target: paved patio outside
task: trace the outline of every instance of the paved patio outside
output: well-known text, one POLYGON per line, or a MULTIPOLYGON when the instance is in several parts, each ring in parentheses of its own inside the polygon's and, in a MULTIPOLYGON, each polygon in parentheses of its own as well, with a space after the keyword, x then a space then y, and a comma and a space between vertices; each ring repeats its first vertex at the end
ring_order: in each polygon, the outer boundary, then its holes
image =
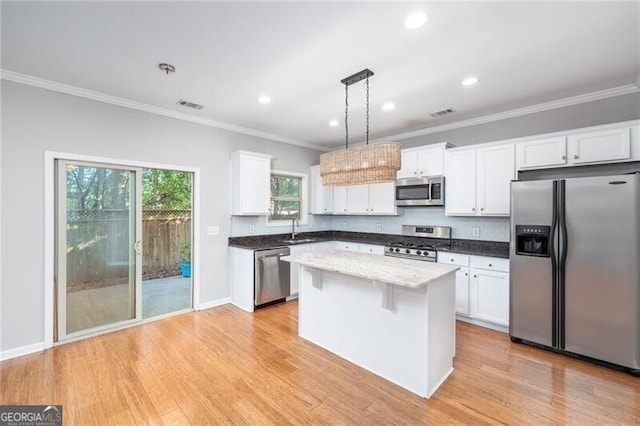
MULTIPOLYGON (((127 284, 67 293, 67 327, 68 333, 127 319, 129 314, 128 305, 129 289, 127 284)), ((143 319, 149 318, 181 310, 192 308, 191 279, 178 276, 164 278, 147 280, 142 282, 142 315, 143 319)))

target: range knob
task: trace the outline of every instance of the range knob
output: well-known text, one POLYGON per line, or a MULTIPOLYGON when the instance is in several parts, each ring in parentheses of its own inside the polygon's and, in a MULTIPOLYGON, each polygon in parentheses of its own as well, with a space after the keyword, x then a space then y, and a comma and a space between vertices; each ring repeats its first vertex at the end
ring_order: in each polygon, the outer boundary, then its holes
POLYGON ((400 252, 400 250, 401 249, 397 248, 396 247, 395 252, 400 252))
POLYGON ((410 252, 410 249, 406 249, 405 252, 406 254, 410 254, 411 250, 410 252))
POLYGON ((393 252, 394 250, 394 248, 390 247, 388 250, 388 251, 393 252))
POLYGON ((417 252, 416 250, 416 255, 421 255, 422 253, 422 252, 418 250, 417 252))

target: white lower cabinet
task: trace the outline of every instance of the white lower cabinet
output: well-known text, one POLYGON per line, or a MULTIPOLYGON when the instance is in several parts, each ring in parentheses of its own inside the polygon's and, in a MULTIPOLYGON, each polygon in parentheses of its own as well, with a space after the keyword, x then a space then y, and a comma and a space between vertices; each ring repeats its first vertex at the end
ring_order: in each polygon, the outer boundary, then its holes
POLYGON ((379 255, 384 255, 384 246, 380 245, 372 244, 364 244, 360 243, 358 248, 358 252, 359 251, 363 253, 367 253, 379 255))
POLYGON ((470 256, 470 272, 471 276, 470 283, 470 316, 477 319, 504 326, 508 326, 509 320, 509 263, 508 259, 503 259, 475 256, 470 256))
POLYGON ((456 313, 462 319, 467 318, 480 325, 495 325, 502 329, 508 327, 509 311, 509 263, 508 259, 469 255, 445 252, 438 252, 438 263, 454 265, 461 267, 456 273, 456 313))
POLYGON ((254 312, 254 251, 249 249, 243 249, 235 247, 229 247, 229 261, 230 265, 229 282, 231 303, 248 312, 254 312))
POLYGON ((350 251, 359 251, 359 244, 357 243, 338 241, 334 241, 333 243, 333 247, 334 249, 350 251))
POLYGON ((469 255, 456 253, 444 252, 438 252, 437 263, 459 266, 460 268, 456 273, 456 313, 462 315, 468 316, 470 312, 469 305, 469 255))

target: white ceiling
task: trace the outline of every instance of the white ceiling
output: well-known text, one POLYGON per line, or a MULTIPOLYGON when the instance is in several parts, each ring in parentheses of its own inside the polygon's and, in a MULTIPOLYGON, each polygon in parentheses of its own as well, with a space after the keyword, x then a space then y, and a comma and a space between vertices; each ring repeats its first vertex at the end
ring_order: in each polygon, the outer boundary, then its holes
MULTIPOLYGON (((367 67, 376 74, 370 79, 370 105, 371 139, 375 139, 627 85, 638 85, 640 62, 639 2, 630 2, 332 2, 53 2, 1 1, 2 69, 150 105, 270 134, 277 138, 327 146, 344 145, 344 87, 339 80, 367 67), (428 12, 432 19, 421 29, 409 30, 403 26, 407 13, 418 10, 428 12), (181 98, 207 106, 199 112, 175 104, 181 98), (482 78, 475 87, 461 87, 460 81, 471 74, 482 78), (174 64, 178 72, 167 76, 157 68, 162 61, 174 64), (436 119, 428 115, 450 107, 457 113, 436 119), (380 108, 385 101, 394 101, 397 109, 385 113, 380 108), (269 105, 258 104, 257 97, 265 93, 273 99, 269 105), (339 127, 328 126, 330 118, 340 120, 339 127)), ((364 138, 365 95, 363 82, 349 87, 350 140, 356 142, 364 138)))

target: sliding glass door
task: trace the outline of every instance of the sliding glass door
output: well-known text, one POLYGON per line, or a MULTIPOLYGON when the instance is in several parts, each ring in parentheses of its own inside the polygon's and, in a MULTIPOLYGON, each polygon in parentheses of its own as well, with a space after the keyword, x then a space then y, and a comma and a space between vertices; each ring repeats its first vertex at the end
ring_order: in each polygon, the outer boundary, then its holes
POLYGON ((142 320, 141 276, 141 225, 142 221, 141 194, 142 170, 138 168, 58 160, 56 206, 57 213, 56 234, 57 255, 56 264, 56 341, 60 341, 137 321, 142 320))

